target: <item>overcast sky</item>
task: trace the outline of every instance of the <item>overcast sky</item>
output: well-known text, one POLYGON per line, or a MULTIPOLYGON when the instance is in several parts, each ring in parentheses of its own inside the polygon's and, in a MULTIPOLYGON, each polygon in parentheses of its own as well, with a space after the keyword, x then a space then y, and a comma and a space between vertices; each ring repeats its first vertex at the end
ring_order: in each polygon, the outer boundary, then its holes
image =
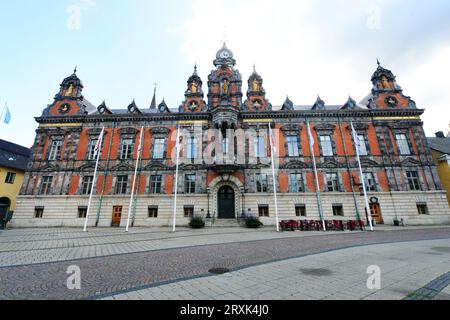
POLYGON ((170 108, 177 108, 183 99, 187 81, 196 62, 206 90, 207 76, 213 67, 212 62, 224 39, 233 52, 244 81, 244 91, 254 63, 258 72, 263 78, 267 96, 273 105, 281 105, 287 94, 295 104, 313 105, 318 93, 327 104, 344 104, 349 94, 359 102, 370 92, 372 85, 370 79, 376 68, 376 58, 395 74, 406 95, 412 97, 420 108, 427 109, 423 118, 427 134, 431 136, 437 131, 448 132, 450 120, 450 18, 450 2, 446 0, 425 1, 379 0, 276 0, 171 0, 167 1, 145 0, 19 0, 15 1, 0 1, 0 37, 2 45, 0 52, 0 105, 7 101, 12 114, 11 125, 0 124, 0 138, 27 146, 32 146, 37 125, 33 118, 41 115, 43 109, 52 102, 62 80, 73 72, 74 66, 78 64, 78 74, 84 84, 84 96, 96 106, 105 99, 109 108, 124 108, 135 98, 139 107, 146 108, 150 105, 154 83, 158 83, 157 98, 159 103, 164 97, 170 108))

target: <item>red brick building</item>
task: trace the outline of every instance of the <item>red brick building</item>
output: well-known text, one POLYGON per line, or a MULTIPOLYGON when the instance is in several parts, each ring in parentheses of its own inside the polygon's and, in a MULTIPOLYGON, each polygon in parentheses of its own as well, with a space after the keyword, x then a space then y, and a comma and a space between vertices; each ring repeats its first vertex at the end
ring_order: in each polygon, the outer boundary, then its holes
POLYGON ((325 219, 354 219, 359 215, 364 218, 364 199, 361 195, 361 183, 350 126, 352 121, 362 143, 361 160, 372 213, 378 223, 391 223, 395 217, 411 224, 450 223, 450 211, 425 136, 421 119, 423 112, 410 97, 405 96, 392 72, 379 65, 371 79, 373 87, 371 93, 359 104, 351 98, 342 105, 326 105, 320 98, 312 105, 295 105, 288 99, 280 106, 272 106, 265 96, 262 77, 255 70, 248 79, 248 89, 244 100, 241 75, 236 68, 233 53, 225 45, 218 52, 206 85, 206 102, 203 83, 196 70, 188 80, 184 100, 178 109, 169 108, 164 101, 157 107, 154 99, 150 108, 139 108, 134 101, 124 110, 111 110, 104 102, 97 108, 82 96, 83 85, 75 72, 63 81, 53 103, 36 120, 39 124, 33 149, 13 222, 17 226, 81 226, 85 215, 95 167, 94 151, 101 129, 105 129, 89 224, 100 226, 123 225, 127 215, 136 164, 139 170, 136 179, 136 202, 133 206, 132 220, 135 226, 171 225, 174 192, 177 127, 182 138, 179 178, 177 188, 179 196, 177 209, 178 223, 182 225, 194 214, 232 221, 244 215, 259 215, 266 224, 274 224, 273 181, 271 167, 271 150, 268 137, 270 124, 275 136, 276 183, 280 218, 318 219, 319 215, 317 196, 320 192, 325 219), (307 125, 308 121, 311 127, 320 190, 316 190, 307 125), (141 155, 137 164, 140 128, 144 128, 141 155))

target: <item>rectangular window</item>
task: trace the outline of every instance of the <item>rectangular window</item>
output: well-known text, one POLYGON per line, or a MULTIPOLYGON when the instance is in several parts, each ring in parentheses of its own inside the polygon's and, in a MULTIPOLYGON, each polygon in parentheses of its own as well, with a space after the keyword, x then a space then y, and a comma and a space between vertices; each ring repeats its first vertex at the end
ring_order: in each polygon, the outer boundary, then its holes
POLYGON ((162 176, 160 175, 152 175, 150 178, 150 193, 153 194, 160 194, 162 189, 162 176))
POLYGON ((148 206, 148 218, 157 218, 158 216, 158 206, 148 206))
POLYGON ((267 175, 265 174, 256 174, 256 191, 260 193, 267 192, 268 190, 268 186, 267 175))
POLYGON ((34 217, 38 219, 39 219, 43 218, 44 208, 45 207, 35 207, 34 213, 34 217))
POLYGON ((87 154, 87 160, 96 160, 95 157, 95 148, 97 144, 98 140, 96 139, 92 139, 94 140, 90 140, 88 147, 87 154))
POLYGON ((195 193, 196 185, 196 175, 194 174, 186 174, 185 177, 185 193, 195 193))
POLYGON ((52 141, 49 154, 48 156, 48 160, 53 161, 58 160, 60 156, 62 146, 63 142, 60 140, 55 140, 57 141, 52 141))
POLYGON ((406 174, 407 174, 407 178, 410 190, 421 190, 420 185, 418 173, 417 171, 407 171, 406 174))
POLYGON ((87 214, 87 207, 83 206, 84 207, 78 207, 78 218, 86 218, 87 214))
POLYGON ((369 173, 365 172, 367 173, 363 173, 365 181, 366 191, 377 191, 375 178, 374 177, 373 173, 369 173))
POLYGON ((9 184, 13 184, 15 180, 16 174, 16 173, 11 172, 7 172, 6 179, 5 178, 5 183, 9 184))
POLYGON ((304 185, 303 174, 299 173, 292 173, 294 174, 290 174, 290 192, 294 193, 303 192, 304 192, 304 185))
POLYGON ((120 159, 125 160, 127 160, 132 159, 133 155, 134 148, 133 143, 133 139, 124 139, 122 142, 121 154, 120 159))
POLYGON ((417 207, 419 215, 428 215, 429 213, 428 208, 426 203, 417 203, 417 207))
POLYGON ((259 205, 258 208, 259 216, 262 217, 269 217, 269 206, 267 205, 259 205))
POLYGON ((396 134, 396 139, 399 152, 400 155, 409 155, 411 154, 407 139, 406 135, 404 134, 396 134))
POLYGON ((367 156, 368 154, 366 143, 365 136, 366 135, 358 134, 358 137, 360 142, 360 146, 359 150, 360 156, 367 156))
POLYGON ((288 153, 289 157, 298 157, 299 155, 299 137, 297 136, 287 136, 286 139, 287 144, 288 148, 288 153))
POLYGON ((267 154, 266 149, 266 147, 264 137, 254 137, 254 156, 257 158, 265 158, 267 154))
POLYGON ((322 149, 322 155, 325 156, 333 156, 333 149, 331 140, 331 136, 327 135, 323 136, 320 136, 320 141, 322 149))
POLYGON ((223 138, 222 139, 222 152, 225 156, 226 155, 229 153, 229 138, 225 137, 223 138))
POLYGON ((163 138, 158 138, 154 140, 153 158, 154 159, 162 159, 164 158, 165 144, 165 139, 163 138))
POLYGON ((336 173, 327 173, 326 176, 327 187, 327 191, 332 192, 337 192, 340 190, 339 185, 338 177, 336 173))
POLYGON ((188 139, 187 146, 187 159, 195 159, 196 157, 197 140, 195 137, 191 137, 188 139))
POLYGON ((87 195, 90 194, 92 188, 93 180, 93 176, 86 176, 84 177, 83 177, 81 194, 83 195, 87 195))
POLYGON ((333 216, 344 216, 343 205, 341 204, 335 204, 332 206, 333 212, 333 216))
POLYGON ((306 206, 303 204, 297 204, 299 205, 295 205, 295 212, 297 217, 306 217, 306 206))
POLYGON ((184 217, 187 218, 192 218, 194 215, 194 206, 184 206, 184 217))
POLYGON ((118 194, 126 194, 127 192, 128 176, 124 175, 120 176, 118 176, 117 179, 115 193, 118 194))
POLYGON ((49 176, 45 176, 42 178, 42 182, 40 192, 41 195, 47 195, 51 193, 52 191, 52 189, 53 177, 49 176))

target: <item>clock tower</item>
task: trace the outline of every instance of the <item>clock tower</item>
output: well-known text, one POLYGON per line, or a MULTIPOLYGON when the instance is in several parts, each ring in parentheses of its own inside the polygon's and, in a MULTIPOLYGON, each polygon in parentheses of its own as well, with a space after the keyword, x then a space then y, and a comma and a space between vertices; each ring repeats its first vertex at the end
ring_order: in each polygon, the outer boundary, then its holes
POLYGON ((210 110, 220 107, 234 108, 239 109, 242 104, 242 77, 238 70, 234 68, 236 61, 233 56, 233 52, 227 48, 225 42, 223 46, 217 53, 214 62, 215 69, 212 70, 208 78, 208 105, 210 110))

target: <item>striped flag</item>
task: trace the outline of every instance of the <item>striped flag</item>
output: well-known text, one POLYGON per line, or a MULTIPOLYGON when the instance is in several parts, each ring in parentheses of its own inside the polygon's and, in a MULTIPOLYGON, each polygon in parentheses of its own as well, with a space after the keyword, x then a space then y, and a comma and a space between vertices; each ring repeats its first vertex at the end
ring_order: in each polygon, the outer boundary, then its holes
POLYGON ((103 128, 97 141, 97 143, 94 150, 94 158, 97 158, 99 154, 101 151, 102 144, 103 140, 104 131, 105 129, 103 128))

